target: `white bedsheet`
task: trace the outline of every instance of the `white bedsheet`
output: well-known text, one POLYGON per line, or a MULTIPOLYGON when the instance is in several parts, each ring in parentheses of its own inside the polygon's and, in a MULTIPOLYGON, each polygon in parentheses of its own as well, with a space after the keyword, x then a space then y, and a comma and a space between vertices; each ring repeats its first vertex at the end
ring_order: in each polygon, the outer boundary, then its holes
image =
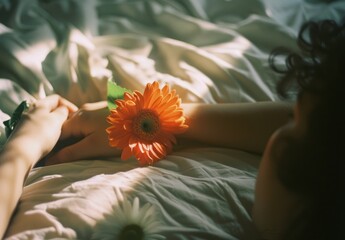
POLYGON ((138 168, 135 160, 127 162, 117 161, 88 161, 36 169, 30 175, 18 210, 8 232, 9 239, 24 239, 42 235, 46 237, 60 237, 70 239, 89 239, 93 232, 97 230, 97 222, 102 221, 105 214, 112 213, 111 209, 116 203, 117 197, 115 188, 120 189, 124 196, 132 201, 133 197, 138 197, 141 203, 150 203, 155 207, 156 216, 159 220, 160 234, 170 239, 246 239, 254 233, 250 215, 253 198, 252 192, 254 185, 257 166, 259 158, 242 152, 224 149, 204 149, 192 149, 174 153, 152 167, 138 168))
MULTIPOLYGON (((345 15, 345 1, 326 2, 314 0, 165 0, 52 0, 48 1, 30 0, 19 0, 0 5, 0 45, 0 121, 6 120, 20 101, 29 98, 40 98, 55 92, 65 97, 79 106, 86 102, 102 101, 106 96, 106 81, 111 76, 124 87, 141 91, 147 83, 155 80, 170 84, 185 102, 203 102, 208 103, 274 101, 279 100, 274 87, 278 77, 269 69, 267 60, 270 52, 274 47, 283 45, 297 50, 295 39, 299 28, 305 20, 331 18, 338 21, 345 15)), ((132 203, 137 196, 140 200, 140 206, 149 203, 153 205, 158 223, 158 233, 168 239, 253 239, 255 234, 251 219, 251 210, 253 203, 255 179, 261 156, 229 149, 200 147, 177 150, 163 160, 151 167, 139 168, 135 160, 124 162, 118 159, 84 161, 34 169, 27 180, 22 198, 6 235, 6 239, 90 239, 101 223, 111 215, 116 216, 117 190, 132 203)), ((1 130, 1 145, 5 140, 2 125, 1 130)))

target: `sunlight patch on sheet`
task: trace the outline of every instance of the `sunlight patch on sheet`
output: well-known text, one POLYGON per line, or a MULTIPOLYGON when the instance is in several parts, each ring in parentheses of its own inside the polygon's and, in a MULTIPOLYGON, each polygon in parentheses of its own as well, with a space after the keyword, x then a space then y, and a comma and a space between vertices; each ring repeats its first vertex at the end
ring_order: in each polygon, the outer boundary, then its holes
POLYGON ((89 57, 90 53, 90 52, 94 51, 95 47, 91 41, 91 40, 86 37, 83 33, 76 29, 72 29, 70 33, 68 43, 65 43, 68 50, 70 64, 70 68, 69 72, 70 72, 71 81, 74 83, 78 83, 78 77, 79 77, 75 69, 79 69, 79 66, 80 56, 84 53, 80 52, 81 48, 85 51, 87 52, 87 56, 84 57, 89 57))
POLYGON ((70 33, 70 36, 69 41, 85 47, 86 49, 93 50, 95 48, 90 39, 89 39, 81 32, 77 29, 72 29, 70 33))
POLYGON ((240 36, 236 36, 232 41, 215 45, 205 48, 206 50, 211 52, 229 63, 236 63, 238 58, 242 58, 243 57, 245 52, 249 50, 249 49, 254 46, 246 39, 240 36))
POLYGON ((191 81, 189 87, 195 95, 196 95, 201 99, 207 98, 205 97, 211 94, 209 94, 209 89, 213 84, 213 83, 205 74, 201 72, 197 69, 189 64, 185 62, 181 61, 180 66, 189 77, 191 80, 196 79, 198 79, 198 81, 191 81))
POLYGON ((265 14, 266 12, 267 16, 272 17, 273 16, 272 11, 270 8, 265 8, 265 14))
MULTIPOLYGON (((154 170, 149 167, 139 167, 137 162, 133 159, 124 162, 119 159, 112 161, 82 161, 51 166, 35 169, 31 172, 23 192, 21 207, 17 215, 22 217, 16 221, 22 222, 24 228, 31 226, 25 225, 25 220, 32 219, 36 219, 38 224, 37 229, 42 228, 49 228, 49 226, 74 226, 78 222, 78 228, 74 229, 80 235, 82 231, 81 239, 84 239, 92 233, 94 227, 99 221, 103 221, 105 217, 114 211, 124 199, 129 200, 133 198, 133 193, 141 183, 147 181, 148 176, 152 175, 154 170)), ((75 231, 63 233, 69 236, 75 235, 75 231)))
POLYGON ((35 68, 36 70, 38 66, 40 70, 41 68, 40 64, 45 59, 47 51, 49 51, 47 45, 50 45, 47 43, 38 42, 40 43, 32 44, 29 48, 21 50, 16 49, 15 52, 15 56, 19 59, 20 59, 23 64, 30 67, 30 66, 35 68), (35 67, 33 66, 36 65, 35 67))

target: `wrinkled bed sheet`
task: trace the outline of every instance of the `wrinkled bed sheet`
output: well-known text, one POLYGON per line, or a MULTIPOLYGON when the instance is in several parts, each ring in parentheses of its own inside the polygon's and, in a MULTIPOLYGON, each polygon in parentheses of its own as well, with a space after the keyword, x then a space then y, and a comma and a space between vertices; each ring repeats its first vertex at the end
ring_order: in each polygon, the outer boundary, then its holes
MULTIPOLYGON (((111 76, 119 84, 127 88, 141 91, 147 83, 156 80, 174 87, 184 102, 200 102, 214 104, 235 102, 279 101, 274 87, 278 77, 270 70, 267 59, 271 50, 280 45, 298 51, 295 41, 299 27, 307 20, 329 18, 340 21, 345 12, 344 1, 290 0, 130 0, 62 0, 56 1, 18 0, 14 1, 0 1, 0 106, 0 121, 7 120, 14 109, 23 99, 40 98, 53 93, 58 93, 81 107, 82 103, 104 100, 106 96, 106 82, 111 76)), ((165 159, 150 167, 139 168, 135 160, 124 162, 119 159, 88 160, 33 169, 26 183, 22 198, 6 235, 6 239, 89 239, 106 216, 117 214, 116 210, 119 199, 118 191, 131 202, 137 197, 141 206, 147 203, 152 204, 158 224, 157 229, 159 234, 167 239, 254 239, 255 232, 251 219, 251 210, 254 198, 254 187, 260 156, 231 149, 200 147, 177 149, 165 159)), ((1 144, 5 142, 4 129, 1 125, 1 144)))

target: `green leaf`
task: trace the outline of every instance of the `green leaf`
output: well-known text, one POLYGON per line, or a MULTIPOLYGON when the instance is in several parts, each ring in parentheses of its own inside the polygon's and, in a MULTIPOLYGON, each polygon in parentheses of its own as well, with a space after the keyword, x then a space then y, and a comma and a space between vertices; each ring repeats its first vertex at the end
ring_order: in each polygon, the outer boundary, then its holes
POLYGON ((15 110, 12 115, 10 119, 3 122, 4 126, 5 124, 5 129, 6 137, 9 137, 12 132, 16 126, 18 122, 19 122, 23 112, 29 108, 29 103, 28 105, 27 101, 24 101, 19 104, 19 105, 15 110))
POLYGON ((132 93, 132 91, 122 87, 118 85, 113 81, 111 79, 108 81, 107 88, 107 97, 108 109, 111 110, 116 108, 118 106, 115 104, 115 100, 122 99, 124 98, 125 91, 126 92, 132 93))

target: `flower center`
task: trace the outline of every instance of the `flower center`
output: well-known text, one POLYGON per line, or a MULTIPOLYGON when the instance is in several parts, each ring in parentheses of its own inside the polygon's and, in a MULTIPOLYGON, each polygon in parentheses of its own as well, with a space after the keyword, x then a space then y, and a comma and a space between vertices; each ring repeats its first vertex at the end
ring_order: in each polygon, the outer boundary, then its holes
POLYGON ((119 235, 119 240, 142 240, 144 237, 144 233, 142 228, 138 225, 134 224, 130 224, 130 225, 125 226, 121 231, 119 235))
POLYGON ((153 111, 149 110, 143 110, 139 112, 138 116, 134 119, 133 124, 133 129, 135 134, 140 138, 144 140, 151 140, 155 137, 159 130, 160 126, 160 124, 158 116, 153 111))

